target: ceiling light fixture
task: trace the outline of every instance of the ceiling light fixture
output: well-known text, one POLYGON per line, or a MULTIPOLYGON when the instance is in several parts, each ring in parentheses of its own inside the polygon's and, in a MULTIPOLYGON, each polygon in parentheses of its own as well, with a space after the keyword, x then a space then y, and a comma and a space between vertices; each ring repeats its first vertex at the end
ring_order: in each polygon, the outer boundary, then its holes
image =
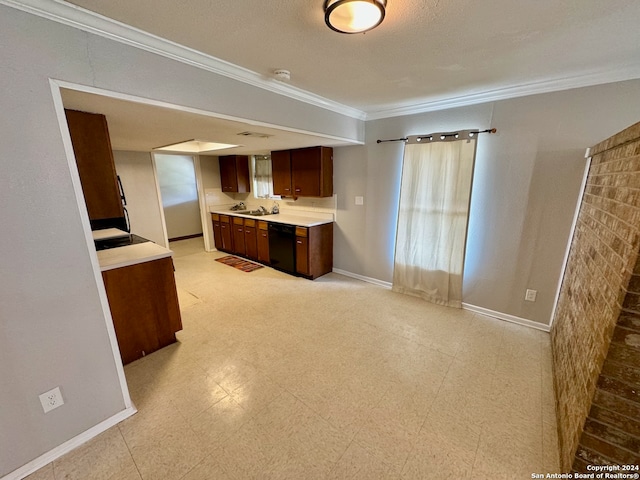
POLYGON ((325 21, 328 27, 337 32, 349 34, 359 33, 363 33, 372 29, 379 25, 383 20, 385 16, 386 0, 324 0, 325 21))
POLYGON ((153 150, 187 153, 199 153, 236 147, 239 145, 219 143, 199 140, 189 140, 173 144, 153 148, 153 150))

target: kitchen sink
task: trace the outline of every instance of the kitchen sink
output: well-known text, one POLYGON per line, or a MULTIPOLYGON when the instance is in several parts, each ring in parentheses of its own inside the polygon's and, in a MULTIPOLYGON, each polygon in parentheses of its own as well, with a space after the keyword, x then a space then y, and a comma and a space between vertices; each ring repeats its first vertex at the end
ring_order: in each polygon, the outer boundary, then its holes
POLYGON ((271 215, 272 213, 268 211, 258 210, 242 210, 238 211, 233 211, 234 214, 239 214, 255 216, 260 216, 271 215))
POLYGON ((254 211, 250 211, 246 212, 247 215, 256 216, 260 216, 271 215, 271 212, 266 212, 258 210, 254 211))

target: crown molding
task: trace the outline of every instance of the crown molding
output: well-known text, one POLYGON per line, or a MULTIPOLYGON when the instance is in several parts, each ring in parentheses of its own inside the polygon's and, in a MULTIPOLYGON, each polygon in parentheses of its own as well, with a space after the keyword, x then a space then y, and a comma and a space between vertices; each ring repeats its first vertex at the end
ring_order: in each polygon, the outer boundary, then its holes
POLYGON ((405 105, 391 105, 386 108, 381 108, 375 111, 368 111, 365 120, 375 120, 400 116, 404 116, 454 108, 538 94, 555 92, 559 91, 636 79, 640 78, 640 64, 599 72, 557 79, 547 80, 525 84, 505 87, 487 91, 440 99, 413 102, 405 105))
POLYGON ((93 34, 131 46, 223 76, 299 101, 353 118, 363 120, 367 117, 365 112, 312 93, 272 79, 267 79, 255 72, 160 37, 61 0, 0 0, 1 4, 93 34))
POLYGON ((438 99, 429 98, 378 107, 374 109, 360 110, 261 75, 255 72, 157 36, 61 0, 0 0, 1 4, 137 48, 247 84, 299 101, 353 118, 365 121, 411 115, 533 95, 635 79, 640 78, 640 65, 629 65, 605 71, 503 87, 485 91, 438 99))

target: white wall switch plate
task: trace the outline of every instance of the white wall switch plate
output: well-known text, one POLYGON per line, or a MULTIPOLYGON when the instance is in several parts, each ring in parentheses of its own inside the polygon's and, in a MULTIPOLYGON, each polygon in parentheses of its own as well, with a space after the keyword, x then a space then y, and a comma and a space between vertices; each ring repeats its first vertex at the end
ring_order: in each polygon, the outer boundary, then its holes
POLYGON ((61 394, 60 388, 58 387, 53 389, 38 396, 43 407, 44 413, 46 413, 64 404, 64 401, 61 394))
POLYGON ((536 290, 528 289, 526 291, 525 297, 525 301, 536 302, 537 292, 536 290))
POLYGON ((355 205, 363 205, 364 203, 364 197, 362 196, 355 196, 355 205))

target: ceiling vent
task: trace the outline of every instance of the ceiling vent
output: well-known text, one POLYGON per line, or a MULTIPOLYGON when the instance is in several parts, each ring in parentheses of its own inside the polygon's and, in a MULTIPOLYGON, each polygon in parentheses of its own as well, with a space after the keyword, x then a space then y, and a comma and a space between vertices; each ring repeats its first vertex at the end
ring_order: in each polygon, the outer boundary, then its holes
POLYGON ((274 135, 272 135, 261 133, 246 131, 244 132, 239 133, 236 135, 247 137, 266 138, 272 137, 274 135))

